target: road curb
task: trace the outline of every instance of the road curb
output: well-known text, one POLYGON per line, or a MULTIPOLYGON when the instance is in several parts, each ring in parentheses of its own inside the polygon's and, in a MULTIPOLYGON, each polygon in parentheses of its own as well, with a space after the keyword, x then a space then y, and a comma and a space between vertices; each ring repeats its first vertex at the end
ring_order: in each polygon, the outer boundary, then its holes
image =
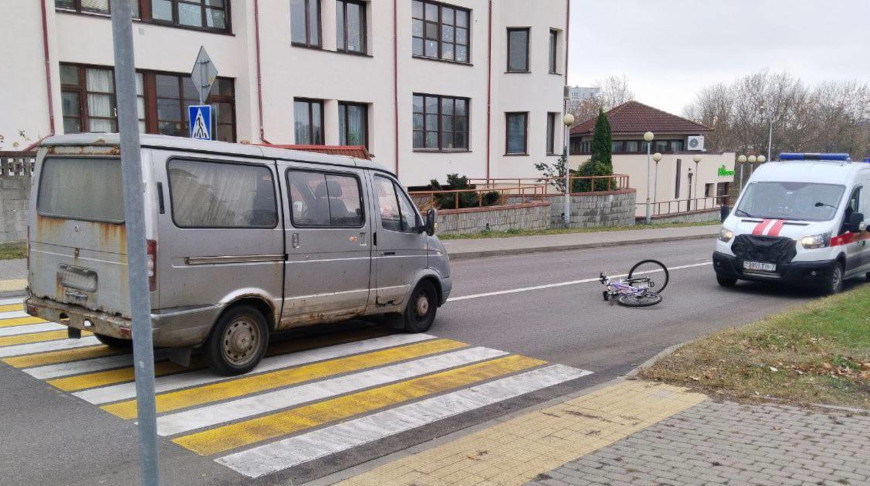
POLYGON ((641 370, 648 368, 655 364, 658 361, 670 355, 686 345, 694 341, 694 339, 689 341, 684 342, 673 345, 661 351, 653 357, 636 367, 626 374, 624 378, 632 380, 639 379, 637 376, 641 370))
POLYGON ((601 248, 627 246, 637 244, 647 244, 715 238, 715 233, 700 235, 688 235, 682 236, 650 238, 638 240, 627 240, 610 242, 584 243, 526 248, 517 248, 494 250, 469 251, 457 253, 448 253, 451 261, 464 260, 500 256, 508 256, 526 254, 601 248))

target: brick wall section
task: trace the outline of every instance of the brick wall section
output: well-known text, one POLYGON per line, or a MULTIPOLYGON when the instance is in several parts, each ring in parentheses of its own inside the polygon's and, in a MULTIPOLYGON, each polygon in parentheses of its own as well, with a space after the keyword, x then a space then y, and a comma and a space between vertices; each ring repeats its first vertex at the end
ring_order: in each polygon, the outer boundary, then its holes
MULTIPOLYGON (((651 219, 653 224, 668 223, 692 223, 699 222, 720 221, 720 209, 717 208, 712 210, 701 210, 671 215, 665 215, 655 216, 651 219)), ((645 217, 637 217, 636 220, 639 224, 644 221, 645 217)))
POLYGON ((506 231, 512 229, 535 230, 549 228, 550 202, 535 202, 505 206, 493 206, 481 208, 471 208, 455 210, 439 210, 438 215, 438 234, 463 234, 481 232, 489 225, 489 229, 493 231, 506 231))
POLYGON ((29 194, 31 183, 31 177, 16 176, 18 177, 0 177, 0 243, 13 242, 22 242, 26 240, 26 234, 29 194))

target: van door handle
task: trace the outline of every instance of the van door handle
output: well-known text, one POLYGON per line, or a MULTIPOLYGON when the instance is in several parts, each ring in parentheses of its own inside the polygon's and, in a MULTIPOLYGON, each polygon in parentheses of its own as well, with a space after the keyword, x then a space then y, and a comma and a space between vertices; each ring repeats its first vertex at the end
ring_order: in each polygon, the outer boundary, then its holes
POLYGON ((391 251, 387 252, 385 252, 384 251, 383 256, 395 256, 397 252, 391 251))
POLYGON ((367 236, 365 232, 360 232, 359 235, 359 240, 360 246, 366 246, 366 236, 367 236))
POLYGON ((291 239, 292 248, 297 249, 300 247, 299 237, 299 233, 293 233, 291 239))

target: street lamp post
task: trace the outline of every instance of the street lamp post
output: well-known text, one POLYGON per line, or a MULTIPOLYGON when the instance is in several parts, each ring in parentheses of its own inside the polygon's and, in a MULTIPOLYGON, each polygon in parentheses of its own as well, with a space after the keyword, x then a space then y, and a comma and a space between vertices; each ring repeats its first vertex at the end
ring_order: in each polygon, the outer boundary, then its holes
POLYGON ((658 212, 656 207, 657 203, 657 188, 658 170, 658 166, 663 157, 662 154, 657 152, 658 153, 653 154, 652 158, 655 163, 655 171, 653 189, 653 212, 654 214, 658 212))
POLYGON ((570 128, 574 123, 575 119, 573 115, 569 113, 566 113, 563 118, 563 123, 565 127, 565 137, 564 149, 565 165, 564 163, 565 177, 564 206, 564 223, 565 227, 569 227, 570 223, 570 194, 571 190, 570 183, 570 166, 569 162, 570 148, 570 128))
POLYGON ((757 156, 753 155, 749 155, 751 156, 748 156, 747 160, 751 167, 750 176, 750 178, 753 172, 754 174, 754 164, 755 164, 757 160, 757 156))
POLYGON ((744 176, 744 168, 748 158, 744 155, 740 155, 737 159, 737 161, 740 166, 740 176, 739 189, 738 194, 742 193, 743 184, 744 176))
MULTIPOLYGON (((693 177, 693 173, 691 167, 689 167, 687 173, 688 171, 688 178, 689 184, 687 196, 687 212, 691 210, 692 188, 693 177)), ((678 206, 679 209, 679 203, 678 206)))
MULTIPOLYGON (((768 148, 766 160, 770 160, 771 156, 772 146, 772 118, 767 111, 766 101, 762 100, 759 106, 759 111, 761 112, 762 116, 767 118, 768 125, 769 131, 768 144, 768 148)), ((763 157, 762 155, 758 157, 763 157)), ((758 162, 763 162, 762 160, 758 162)))
POLYGON ((652 131, 648 131, 644 134, 643 138, 647 145, 647 176, 646 213, 645 222, 647 225, 651 224, 650 201, 650 171, 651 149, 651 144, 654 139, 654 135, 652 131))
POLYGON ((698 166, 702 158, 700 154, 696 154, 693 156, 693 160, 696 166, 695 171, 695 175, 696 179, 695 184, 695 190, 692 196, 695 202, 695 209, 698 210, 697 197, 697 186, 700 185, 699 176, 699 170, 698 166))

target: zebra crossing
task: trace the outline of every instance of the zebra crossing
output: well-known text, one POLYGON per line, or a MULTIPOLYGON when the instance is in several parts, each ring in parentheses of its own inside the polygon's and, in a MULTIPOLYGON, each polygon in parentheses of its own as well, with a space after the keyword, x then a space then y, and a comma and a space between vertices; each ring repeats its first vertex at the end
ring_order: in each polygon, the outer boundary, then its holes
MULTIPOLYGON (((169 362, 164 351, 155 352, 157 433, 166 440, 248 477, 255 479, 369 445, 377 441, 592 374, 591 372, 427 334, 393 334, 381 328, 364 328, 273 343, 263 361, 251 374, 235 377, 214 376, 201 361, 194 359, 189 368, 169 362)), ((33 318, 21 312, 21 301, 0 300, 0 361, 100 409, 116 420, 136 420, 135 382, 131 355, 123 350, 108 348, 86 333, 78 340, 67 339, 64 326, 33 318)))

